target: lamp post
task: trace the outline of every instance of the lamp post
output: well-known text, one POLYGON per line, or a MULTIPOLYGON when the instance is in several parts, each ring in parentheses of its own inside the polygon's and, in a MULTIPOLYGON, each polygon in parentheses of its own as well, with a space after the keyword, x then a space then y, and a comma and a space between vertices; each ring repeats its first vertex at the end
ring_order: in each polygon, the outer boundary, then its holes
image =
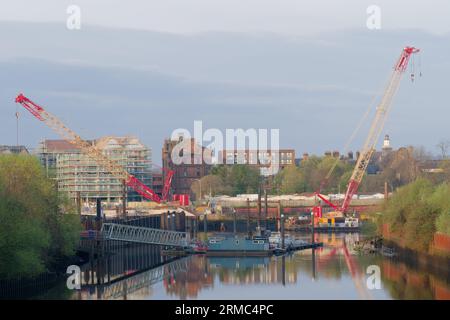
POLYGON ((280 221, 281 237, 282 245, 282 249, 285 249, 285 236, 284 219, 284 215, 285 214, 281 213, 280 217, 280 221))

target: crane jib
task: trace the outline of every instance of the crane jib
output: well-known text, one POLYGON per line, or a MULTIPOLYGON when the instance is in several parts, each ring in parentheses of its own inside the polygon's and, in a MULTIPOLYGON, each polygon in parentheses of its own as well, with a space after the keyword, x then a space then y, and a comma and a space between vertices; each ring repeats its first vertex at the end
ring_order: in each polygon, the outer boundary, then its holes
MULTIPOLYGON (((384 124, 389 113, 389 109, 392 103, 393 98, 399 87, 401 78, 408 65, 411 55, 419 52, 421 50, 419 49, 409 46, 402 49, 402 51, 394 67, 394 71, 393 72, 379 104, 376 109, 375 117, 372 121, 369 132, 348 183, 346 192, 341 206, 337 211, 344 213, 347 211, 353 197, 356 193, 369 164, 371 157, 375 150, 376 144, 384 126, 384 124)), ((335 205, 331 203, 327 199, 320 196, 320 191, 315 193, 315 194, 334 209, 336 209, 335 205)))
POLYGON ((71 130, 62 123, 59 119, 45 111, 42 107, 38 105, 20 93, 16 98, 15 102, 20 104, 31 113, 34 117, 43 122, 52 129, 56 131, 65 140, 76 146, 84 153, 96 161, 100 165, 104 165, 111 174, 121 179, 125 176, 126 178, 126 184, 132 188, 138 193, 147 199, 155 202, 160 203, 160 199, 157 194, 138 179, 129 173, 120 165, 107 157, 100 151, 92 147, 90 144, 83 140, 71 130))

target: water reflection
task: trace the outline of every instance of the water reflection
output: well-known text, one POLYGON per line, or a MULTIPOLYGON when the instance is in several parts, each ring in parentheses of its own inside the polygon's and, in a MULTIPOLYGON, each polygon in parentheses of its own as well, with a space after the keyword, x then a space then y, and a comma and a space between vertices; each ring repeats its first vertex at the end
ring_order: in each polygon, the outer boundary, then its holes
POLYGON ((434 275, 426 270, 416 269, 402 262, 376 254, 360 255, 354 250, 355 244, 362 239, 359 234, 318 234, 315 240, 324 242, 324 246, 318 249, 301 251, 286 256, 262 257, 208 257, 201 255, 178 259, 164 264, 158 248, 154 246, 122 247, 114 254, 94 263, 83 266, 83 283, 82 290, 72 296, 73 299, 228 299, 259 299, 392 299, 450 299, 450 283, 448 275, 434 275), (368 275, 366 271, 369 265, 378 265, 381 270, 382 290, 369 290, 366 285, 368 275))
POLYGON ((431 274, 422 270, 415 268, 394 260, 386 260, 382 262, 382 275, 383 283, 393 299, 427 299, 450 300, 450 278, 449 274, 431 274))

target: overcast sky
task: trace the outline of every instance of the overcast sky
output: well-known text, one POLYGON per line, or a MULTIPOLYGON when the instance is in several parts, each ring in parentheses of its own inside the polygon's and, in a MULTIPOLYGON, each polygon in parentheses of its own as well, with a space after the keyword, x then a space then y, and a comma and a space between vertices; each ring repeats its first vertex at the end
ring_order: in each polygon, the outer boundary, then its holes
MULTIPOLYGON (((420 1, 416 0, 376 1, 381 9, 381 30, 369 30, 366 26, 366 8, 374 2, 362 0, 322 1, 276 0, 176 0, 152 1, 74 0, 0 1, 0 144, 16 144, 16 129, 14 96, 21 91, 59 117, 70 127, 88 139, 106 135, 135 135, 152 148, 155 162, 160 163, 162 141, 178 128, 193 129, 193 120, 203 120, 205 128, 243 128, 280 129, 280 146, 295 149, 298 156, 305 152, 320 154, 327 150, 341 150, 375 94, 380 92, 402 47, 406 45, 419 46, 423 52, 421 62, 424 76, 414 83, 409 80, 409 69, 404 79, 383 133, 390 133, 394 147, 409 145, 422 145, 436 154, 436 144, 443 139, 450 139, 448 93, 450 38, 450 0, 420 1), (70 3, 81 7, 82 29, 73 31, 66 29, 67 7, 70 3)), ((33 149, 42 138, 57 138, 56 134, 21 110, 19 142, 33 149)), ((356 151, 366 135, 363 131, 349 148, 356 151)))
POLYGON ((443 33, 450 32, 450 1, 446 0, 281 0, 117 0, 41 0, 37 1, 21 0, 8 1, 0 0, 0 20, 52 22, 64 22, 67 16, 66 10, 69 5, 77 5, 81 8, 83 23, 120 28, 132 28, 179 33, 186 33, 212 31, 251 32, 270 32, 305 35, 342 29, 365 28, 367 16, 366 10, 369 5, 377 5, 381 8, 382 18, 382 27, 388 29, 419 29, 435 33, 443 33))

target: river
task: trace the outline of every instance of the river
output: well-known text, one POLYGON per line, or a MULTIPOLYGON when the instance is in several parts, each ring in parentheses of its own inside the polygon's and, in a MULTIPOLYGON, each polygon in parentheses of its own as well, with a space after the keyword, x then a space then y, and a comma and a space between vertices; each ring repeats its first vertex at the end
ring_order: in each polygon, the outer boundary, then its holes
MULTIPOLYGON (((418 267, 394 257, 386 257, 379 254, 359 254, 354 249, 354 242, 362 240, 360 234, 317 234, 316 239, 325 243, 321 249, 299 251, 285 256, 233 258, 207 257, 203 255, 190 256, 165 263, 154 246, 136 246, 122 248, 106 262, 82 265, 82 290, 68 290, 64 281, 42 294, 32 297, 36 299, 81 299, 85 300, 104 299, 263 299, 450 299, 450 281, 449 272, 434 274, 429 270, 418 267), (377 283, 377 269, 380 276, 377 283)), ((310 239, 310 235, 296 236, 310 239)))

